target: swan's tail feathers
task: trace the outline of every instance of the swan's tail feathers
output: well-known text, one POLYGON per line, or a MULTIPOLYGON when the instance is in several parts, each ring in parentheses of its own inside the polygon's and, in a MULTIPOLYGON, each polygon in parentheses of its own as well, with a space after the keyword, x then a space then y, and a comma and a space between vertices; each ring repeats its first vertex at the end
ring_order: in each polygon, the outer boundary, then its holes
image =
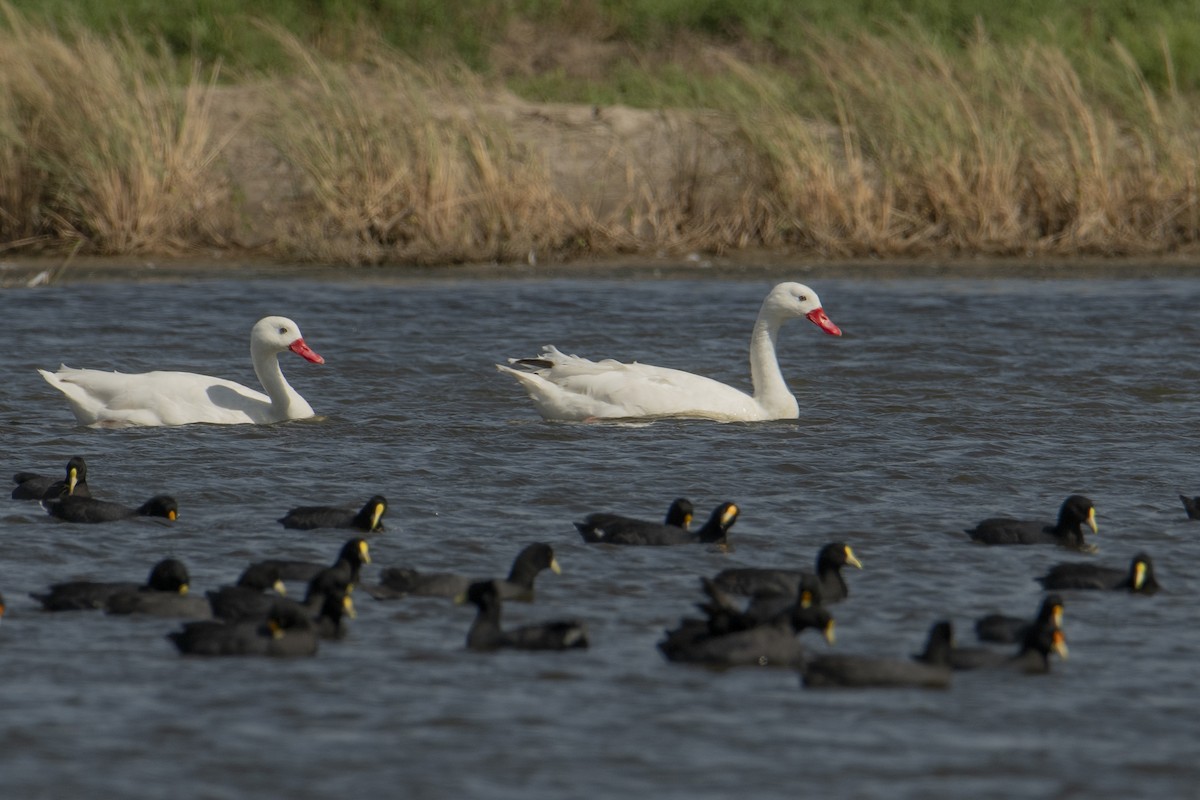
POLYGON ((65 365, 60 365, 58 372, 52 372, 42 369, 36 369, 48 383, 65 395, 79 424, 86 425, 96 423, 98 419, 93 409, 94 401, 89 395, 88 390, 72 381, 73 376, 85 370, 71 368, 65 365))
MULTIPOLYGON (((514 367, 530 371, 549 370, 560 364, 567 357, 553 345, 545 345, 542 349, 541 355, 536 357, 516 358, 509 358, 508 363, 514 367)), ((513 368, 502 368, 512 372, 517 372, 513 368)))
POLYGON ((37 372, 51 385, 59 389, 65 393, 69 393, 62 374, 72 370, 64 364, 59 367, 58 372, 52 372, 48 370, 37 368, 37 372))
POLYGON ((72 374, 84 372, 84 370, 69 367, 65 364, 60 364, 58 369, 54 372, 36 367, 38 373, 49 383, 55 386, 59 386, 64 382, 69 380, 72 374))
POLYGON ((553 362, 546 359, 538 358, 516 358, 509 359, 509 363, 516 366, 532 369, 549 369, 553 367, 553 362))

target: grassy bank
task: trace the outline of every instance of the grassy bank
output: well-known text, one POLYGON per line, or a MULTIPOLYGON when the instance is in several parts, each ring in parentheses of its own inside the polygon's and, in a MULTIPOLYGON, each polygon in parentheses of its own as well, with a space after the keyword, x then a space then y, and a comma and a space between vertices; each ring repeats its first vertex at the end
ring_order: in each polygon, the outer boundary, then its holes
POLYGON ((290 70, 292 65, 288 48, 255 21, 263 20, 314 47, 324 57, 353 60, 363 53, 364 31, 411 58, 452 56, 477 72, 508 78, 526 78, 561 96, 538 99, 595 101, 600 93, 606 101, 637 102, 628 92, 666 80, 698 41, 730 45, 774 62, 804 55, 811 36, 893 36, 899 27, 914 27, 942 46, 954 48, 972 40, 981 25, 997 43, 1007 46, 1037 40, 1054 47, 1079 66, 1115 41, 1121 42, 1151 85, 1160 90, 1172 85, 1185 91, 1200 90, 1200 20, 1193 0, 1070 0, 1048 4, 1039 0, 908 0, 884 4, 874 0, 756 0, 747 3, 728 0, 414 0, 309 0, 258 0, 250 6, 238 0, 183 0, 173 3, 118 0, 8 0, 25 17, 65 32, 80 27, 103 36, 128 34, 147 47, 166 46, 177 59, 222 62, 235 73, 290 70), (579 51, 563 52, 562 43, 586 42, 595 57, 578 59, 579 51), (510 51, 513 43, 540 63, 521 63, 510 51), (1164 51, 1171 53, 1171 67, 1163 60, 1164 51))
POLYGON ((0 47, 0 250, 111 254, 243 251, 274 259, 339 263, 446 263, 770 248, 813 256, 1164 254, 1191 251, 1200 239, 1200 88, 1198 20, 1111 2, 1039 17, 1020 1, 982 21, 969 3, 913 3, 909 19, 865 13, 870 4, 814 2, 801 22, 785 3, 581 3, 564 6, 544 2, 376 3, 368 17, 354 3, 325 2, 300 15, 292 2, 255 6, 275 20, 253 22, 216 0, 161 20, 150 3, 134 29, 111 2, 42 2, 36 15, 5 8, 0 47), (660 109, 638 113, 607 106, 530 106, 545 98, 626 102, 660 109))

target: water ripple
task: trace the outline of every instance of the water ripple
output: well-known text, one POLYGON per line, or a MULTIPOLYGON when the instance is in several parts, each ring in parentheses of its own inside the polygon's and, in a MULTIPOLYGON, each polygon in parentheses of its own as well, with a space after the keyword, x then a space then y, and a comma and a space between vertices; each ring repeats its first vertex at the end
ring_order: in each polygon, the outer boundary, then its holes
POLYGON ((668 421, 645 425, 544 424, 517 386, 491 366, 551 343, 584 356, 634 358, 745 385, 748 327, 769 282, 758 280, 391 281, 375 277, 66 286, 0 294, 13 356, 0 392, 0 427, 9 469, 54 472, 74 453, 86 456, 96 493, 131 504, 169 490, 183 509, 174 526, 137 520, 81 530, 16 501, 0 517, 6 544, 0 579, 9 606, 0 634, 6 677, 6 722, 0 726, 0 790, 6 797, 157 796, 166 784, 180 797, 325 796, 368 792, 425 797, 557 798, 567 796, 721 797, 1190 796, 1197 781, 1194 687, 1200 640, 1193 632, 1200 539, 1175 494, 1197 494, 1195 320, 1200 280, 813 280, 844 338, 820 337, 801 321, 784 328, 779 360, 802 404, 801 421, 750 425, 668 421), (1048 517, 1075 490, 1095 499, 1101 523, 1096 560, 1122 565, 1138 548, 1153 552, 1164 592, 1154 598, 1070 594, 1066 622, 1072 657, 1045 677, 960 674, 948 692, 811 692, 789 671, 714 672, 664 663, 653 643, 700 599, 697 578, 731 565, 810 565, 820 544, 849 541, 866 567, 849 575, 851 599, 836 607, 840 651, 904 655, 919 649, 931 621, 948 617, 969 642, 972 618, 993 611, 1032 613, 1041 597, 1033 577, 1073 553, 970 545, 962 528, 997 513, 1048 517), (317 659, 295 662, 182 660, 163 637, 171 624, 87 614, 44 615, 25 594, 70 577, 142 580, 155 559, 174 554, 189 564, 196 592, 234 580, 246 561, 270 555, 330 561, 344 535, 284 530, 275 521, 288 507, 320 501, 356 507, 376 491, 389 497, 388 532, 371 538, 376 570, 393 564, 482 575, 502 573, 525 542, 553 543, 565 573, 540 577, 538 603, 505 606, 507 624, 571 615, 588 621, 593 648, 561 656, 467 654, 462 643, 472 612, 437 598, 381 603, 363 597, 349 640, 324 646, 317 659), (244 343, 252 321, 269 312, 292 315, 326 365, 284 360, 287 376, 323 417, 271 427, 82 430, 34 367, 183 368, 254 383, 244 343), (688 496, 704 511, 727 499, 742 507, 729 552, 708 548, 622 549, 584 545, 570 523, 601 509, 658 518, 673 497, 688 496))

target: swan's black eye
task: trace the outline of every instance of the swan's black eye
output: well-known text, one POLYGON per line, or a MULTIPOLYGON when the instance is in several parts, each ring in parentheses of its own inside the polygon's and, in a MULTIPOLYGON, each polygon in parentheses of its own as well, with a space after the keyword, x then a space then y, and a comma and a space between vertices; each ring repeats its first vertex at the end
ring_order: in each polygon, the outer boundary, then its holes
POLYGON ((279 334, 286 334, 288 331, 286 327, 280 327, 278 330, 279 334))
POLYGON ((798 301, 803 302, 807 301, 808 297, 802 294, 797 296, 798 301))

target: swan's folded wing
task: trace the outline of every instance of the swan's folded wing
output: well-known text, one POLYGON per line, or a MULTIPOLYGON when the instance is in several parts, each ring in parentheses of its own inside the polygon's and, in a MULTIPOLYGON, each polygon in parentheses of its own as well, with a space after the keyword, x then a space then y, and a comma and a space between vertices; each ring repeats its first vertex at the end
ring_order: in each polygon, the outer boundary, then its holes
POLYGON ((56 373, 38 370, 50 384, 64 393, 81 423, 118 422, 140 425, 171 425, 195 421, 202 412, 208 421, 220 422, 219 415, 223 412, 245 415, 241 408, 271 404, 268 396, 232 381, 190 373, 167 371, 136 373, 70 368, 62 365, 56 373))
POLYGON ((631 417, 696 416, 708 418, 742 418, 757 407, 752 397, 734 388, 706 377, 675 369, 638 363, 624 364, 614 361, 612 366, 588 376, 570 377, 559 383, 564 389, 600 400, 619 410, 614 416, 631 417))
POLYGON ((712 379, 675 369, 633 362, 628 364, 611 359, 595 361, 563 353, 552 346, 546 346, 540 359, 519 359, 513 362, 533 369, 527 371, 497 364, 500 370, 512 374, 522 383, 544 417, 551 419, 583 420, 588 419, 649 418, 669 416, 741 419, 758 408, 749 395, 712 379))

